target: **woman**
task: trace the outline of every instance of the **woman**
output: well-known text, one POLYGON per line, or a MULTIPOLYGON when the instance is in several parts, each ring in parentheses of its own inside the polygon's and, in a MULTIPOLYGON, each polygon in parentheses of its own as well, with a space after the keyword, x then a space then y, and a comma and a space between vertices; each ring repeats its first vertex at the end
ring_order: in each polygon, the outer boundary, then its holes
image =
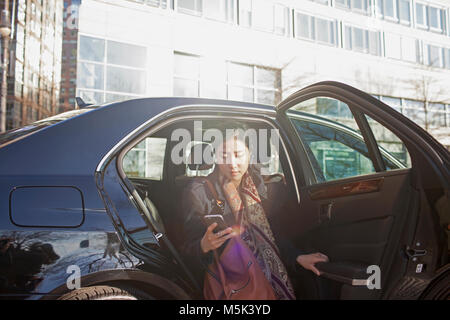
POLYGON ((314 263, 328 261, 327 257, 321 253, 303 254, 288 241, 282 234, 275 238, 267 216, 273 213, 275 205, 269 190, 255 165, 249 165, 250 155, 249 149, 240 135, 236 134, 228 138, 216 151, 216 167, 213 173, 207 177, 214 187, 219 199, 226 199, 223 214, 224 219, 229 228, 214 233, 217 223, 205 227, 201 217, 206 214, 210 214, 214 209, 214 202, 210 193, 202 181, 195 181, 189 185, 183 196, 184 226, 184 239, 181 249, 182 253, 195 264, 199 263, 204 268, 199 268, 199 279, 204 276, 205 269, 213 260, 212 250, 222 251, 226 244, 228 239, 240 236, 254 255, 259 266, 272 287, 276 298, 286 300, 295 299, 294 291, 285 266, 282 262, 277 244, 287 253, 287 263, 291 265, 298 263, 303 267, 319 275, 319 271, 315 268, 314 263))

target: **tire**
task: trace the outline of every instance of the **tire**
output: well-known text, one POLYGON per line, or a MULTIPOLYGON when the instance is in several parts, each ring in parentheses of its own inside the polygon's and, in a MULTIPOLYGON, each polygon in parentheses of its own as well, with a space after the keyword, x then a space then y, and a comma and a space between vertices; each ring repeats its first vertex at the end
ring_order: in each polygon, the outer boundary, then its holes
POLYGON ((153 298, 144 292, 137 289, 131 287, 121 286, 116 286, 101 285, 97 286, 87 287, 72 291, 58 298, 58 300, 149 300, 153 298))

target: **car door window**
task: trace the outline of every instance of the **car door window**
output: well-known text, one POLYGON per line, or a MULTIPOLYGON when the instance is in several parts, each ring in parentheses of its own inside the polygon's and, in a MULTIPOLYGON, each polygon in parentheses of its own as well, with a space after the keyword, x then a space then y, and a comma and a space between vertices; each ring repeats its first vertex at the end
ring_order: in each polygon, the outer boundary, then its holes
POLYGON ((375 167, 369 154, 368 148, 360 132, 359 127, 348 105, 339 100, 326 97, 317 97, 302 102, 287 110, 286 114, 295 128, 308 154, 317 182, 329 181, 339 179, 373 173, 376 172, 375 167))
POLYGON ((366 174, 375 173, 375 168, 369 156, 367 147, 362 139, 357 137, 357 133, 353 136, 335 127, 312 122, 310 118, 301 120, 293 116, 291 120, 299 134, 308 153, 316 176, 319 181, 327 181, 339 179, 366 174))
MULTIPOLYGON (((316 97, 302 102, 287 110, 286 114, 296 130, 299 138, 305 148, 315 175, 316 182, 321 182, 374 173, 378 168, 374 165, 375 157, 371 154, 357 122, 349 106, 344 102, 328 97, 316 97)), ((411 162, 407 151, 402 141, 389 130, 371 118, 365 115, 367 121, 381 155, 384 166, 377 171, 401 169, 409 167, 411 162)))
POLYGON ((381 153, 387 170, 391 170, 411 167, 411 159, 408 151, 406 147, 402 141, 390 130, 385 127, 375 120, 370 117, 366 115, 366 117, 376 140, 381 153))

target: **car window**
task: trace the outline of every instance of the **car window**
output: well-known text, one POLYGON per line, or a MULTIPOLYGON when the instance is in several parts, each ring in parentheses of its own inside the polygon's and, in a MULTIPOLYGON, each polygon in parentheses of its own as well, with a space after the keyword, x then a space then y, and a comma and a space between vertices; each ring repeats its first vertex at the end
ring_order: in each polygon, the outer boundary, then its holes
POLYGON ((307 152, 316 177, 316 182, 320 182, 333 180, 372 173, 376 172, 375 167, 369 154, 368 149, 360 133, 359 127, 348 105, 340 100, 327 97, 317 97, 300 102, 285 112, 297 131, 298 137, 302 140, 307 152))
POLYGON ((387 170, 392 170, 402 168, 411 168, 411 159, 408 151, 406 147, 402 141, 390 130, 385 127, 375 120, 366 115, 369 124, 382 154, 385 165, 387 170))
POLYGON ((147 137, 127 152, 123 159, 123 169, 127 176, 131 178, 143 178, 151 180, 161 181, 163 177, 164 160, 167 142, 167 138, 151 137, 147 137))
POLYGON ((366 174, 375 173, 375 168, 369 156, 368 150, 363 140, 334 127, 299 119, 291 115, 291 120, 299 134, 308 153, 317 178, 318 182, 328 181, 366 174))

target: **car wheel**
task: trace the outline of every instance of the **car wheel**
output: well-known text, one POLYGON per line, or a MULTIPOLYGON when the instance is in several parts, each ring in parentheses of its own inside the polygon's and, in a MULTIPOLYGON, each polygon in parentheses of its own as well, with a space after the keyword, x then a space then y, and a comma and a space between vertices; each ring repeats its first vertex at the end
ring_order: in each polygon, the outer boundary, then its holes
POLYGON ((97 286, 87 287, 75 290, 65 294, 57 300, 150 300, 154 298, 144 292, 137 289, 131 287, 121 286, 114 286, 103 285, 97 286))

